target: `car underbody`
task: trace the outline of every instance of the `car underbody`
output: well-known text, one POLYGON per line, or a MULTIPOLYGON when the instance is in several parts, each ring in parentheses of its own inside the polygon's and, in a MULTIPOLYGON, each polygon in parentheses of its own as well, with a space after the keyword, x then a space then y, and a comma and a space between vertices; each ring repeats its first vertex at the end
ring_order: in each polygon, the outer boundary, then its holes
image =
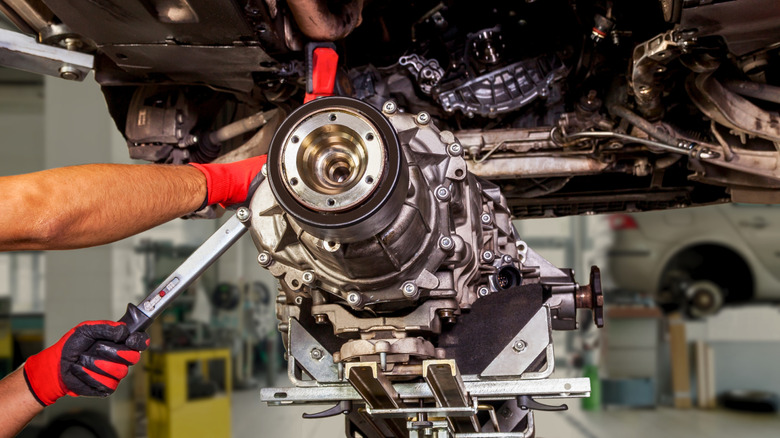
MULTIPOLYGON (((575 310, 590 308, 598 325, 603 324, 599 271, 593 268, 588 286, 578 284, 571 270, 559 269, 528 248, 512 226, 510 219, 656 210, 727 202, 780 203, 780 86, 780 6, 756 0, 719 1, 673 0, 609 1, 542 0, 519 2, 245 0, 152 0, 146 1, 2 0, 0 9, 23 32, 37 36, 38 42, 93 56, 95 77, 132 156, 160 163, 227 161, 267 153, 266 177, 250 204, 252 236, 260 254, 259 263, 280 280, 277 314, 296 388, 263 390, 263 399, 271 403, 336 403, 325 415, 346 414, 348 437, 420 436, 434 430, 442 436, 532 436, 532 409, 550 409, 532 398, 587 396, 589 388, 578 379, 546 379, 553 370, 551 329, 576 329, 575 310), (321 47, 339 54, 332 95, 303 105, 305 93, 313 93, 313 57, 321 47)), ((68 64, 56 70, 65 79, 84 79, 85 71, 68 64)), ((198 214, 213 217, 214 208, 198 214)))

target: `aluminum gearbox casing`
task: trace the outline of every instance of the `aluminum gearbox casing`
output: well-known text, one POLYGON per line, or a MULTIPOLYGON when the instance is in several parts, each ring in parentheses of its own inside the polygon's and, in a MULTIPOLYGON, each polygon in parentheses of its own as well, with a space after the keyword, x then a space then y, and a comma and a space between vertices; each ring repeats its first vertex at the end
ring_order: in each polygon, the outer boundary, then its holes
POLYGON ((261 254, 261 261, 280 281, 282 293, 277 306, 282 332, 289 330, 288 318, 302 319, 301 311, 304 307, 320 323, 330 323, 333 335, 345 340, 333 354, 337 363, 383 354, 390 365, 441 356, 429 339, 482 296, 516 285, 521 279, 519 268, 523 253, 519 254, 508 208, 497 187, 468 173, 462 148, 451 132, 437 130, 427 114, 414 115, 398 112, 390 102, 383 113, 364 103, 349 98, 324 98, 299 108, 283 123, 272 142, 266 171, 268 178, 259 188, 251 203, 251 234, 261 254), (338 196, 358 190, 351 201, 339 201, 338 196), (373 158, 382 156, 383 165, 370 165, 373 158), (308 178, 307 189, 296 189, 308 178), (361 188, 367 178, 374 184, 361 188), (352 202, 345 209, 338 206, 343 202, 352 202))
POLYGON ((262 183, 250 202, 249 230, 260 253, 257 262, 280 280, 280 292, 276 299, 278 324, 287 351, 288 375, 297 388, 264 388, 260 398, 270 404, 309 403, 337 403, 332 407, 306 419, 345 414, 347 435, 371 438, 437 436, 477 432, 512 433, 504 436, 534 436, 533 409, 557 410, 562 408, 538 404, 532 397, 588 397, 588 379, 548 379, 554 369, 552 329, 576 329, 576 309, 592 308, 596 324, 603 324, 598 268, 592 268, 590 286, 576 284, 572 271, 559 269, 531 249, 517 236, 506 201, 498 187, 468 172, 462 146, 451 132, 437 129, 428 113, 406 114, 390 100, 380 110, 352 98, 320 98, 294 111, 280 127, 272 141, 262 183), (492 420, 485 421, 482 410, 493 411, 492 420), (501 422, 494 412, 510 412, 501 422), (430 414, 437 421, 420 421, 430 414))

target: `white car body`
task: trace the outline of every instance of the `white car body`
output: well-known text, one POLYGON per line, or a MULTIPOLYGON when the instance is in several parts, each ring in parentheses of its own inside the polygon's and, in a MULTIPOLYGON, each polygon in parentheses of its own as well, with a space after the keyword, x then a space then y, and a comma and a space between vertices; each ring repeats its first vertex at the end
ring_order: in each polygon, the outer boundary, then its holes
POLYGON ((655 296, 664 288, 663 279, 668 270, 685 258, 701 257, 706 265, 701 270, 724 281, 730 281, 725 303, 753 300, 769 301, 780 300, 780 207, 768 205, 734 204, 723 204, 714 206, 609 216, 610 224, 614 231, 613 245, 607 250, 608 274, 617 289, 626 291, 655 296), (739 260, 745 263, 748 272, 739 269, 739 260))

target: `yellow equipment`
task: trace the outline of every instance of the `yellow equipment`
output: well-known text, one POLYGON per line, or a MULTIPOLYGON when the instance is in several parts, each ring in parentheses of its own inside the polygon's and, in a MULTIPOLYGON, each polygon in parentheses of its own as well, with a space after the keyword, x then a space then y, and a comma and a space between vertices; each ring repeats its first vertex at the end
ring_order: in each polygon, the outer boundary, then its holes
POLYGON ((11 372, 13 347, 10 319, 10 299, 4 297, 0 297, 0 378, 11 372))
POLYGON ((149 438, 231 437, 230 399, 232 384, 230 350, 224 349, 200 349, 165 351, 150 351, 147 356, 147 376, 149 387, 149 397, 147 403, 147 434, 149 438))
POLYGON ((12 363, 12 354, 13 350, 12 345, 12 338, 10 328, 10 324, 6 321, 0 320, 0 379, 11 371, 12 363))

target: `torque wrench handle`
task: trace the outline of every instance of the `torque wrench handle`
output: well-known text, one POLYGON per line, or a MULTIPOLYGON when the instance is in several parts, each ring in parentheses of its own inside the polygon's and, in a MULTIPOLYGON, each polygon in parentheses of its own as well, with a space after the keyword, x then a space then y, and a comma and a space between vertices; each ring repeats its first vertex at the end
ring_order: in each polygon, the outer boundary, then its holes
POLYGON ((131 303, 128 303, 126 312, 118 321, 125 323, 131 333, 140 332, 145 331, 150 326, 153 321, 153 319, 144 314, 137 306, 131 303))
POLYGON ((251 213, 246 207, 240 207, 236 213, 186 259, 183 263, 142 301, 138 305, 128 304, 127 311, 119 321, 126 324, 131 333, 146 330, 170 303, 193 283, 201 274, 242 236, 247 232, 250 221, 251 213))

